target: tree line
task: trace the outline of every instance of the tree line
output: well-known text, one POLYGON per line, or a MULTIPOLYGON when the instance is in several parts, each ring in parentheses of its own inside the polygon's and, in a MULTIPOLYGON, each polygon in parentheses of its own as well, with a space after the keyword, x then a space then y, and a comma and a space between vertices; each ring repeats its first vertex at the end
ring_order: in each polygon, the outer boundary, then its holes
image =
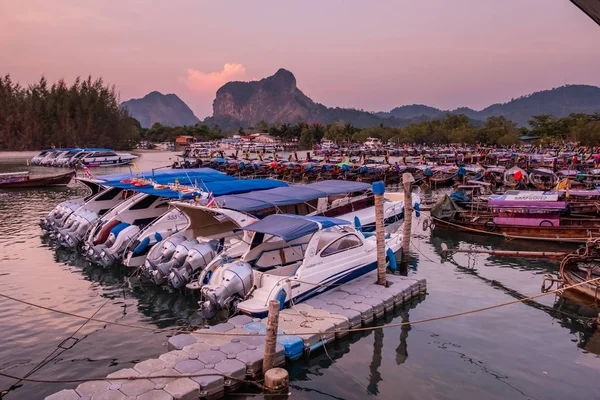
POLYGON ((275 124, 269 125, 262 121, 254 128, 287 141, 297 141, 300 148, 308 148, 326 139, 342 144, 349 144, 353 142, 364 142, 370 137, 378 138, 385 142, 390 140, 397 144, 446 144, 453 143, 478 144, 492 146, 508 146, 520 144, 522 135, 537 136, 541 142, 546 144, 572 142, 579 142, 583 145, 592 146, 600 144, 600 112, 592 115, 584 114, 572 114, 567 117, 555 117, 551 115, 540 115, 532 117, 528 122, 532 128, 518 127, 516 123, 503 116, 490 116, 485 122, 475 121, 464 115, 449 114, 444 117, 410 124, 401 128, 382 125, 360 129, 342 121, 326 124, 300 122, 296 124, 275 124))
POLYGON ((10 75, 0 76, 0 150, 36 150, 52 147, 109 147, 117 149, 132 148, 139 140, 139 123, 120 107, 120 102, 114 88, 105 84, 102 79, 85 79, 77 78, 70 87, 64 80, 60 80, 50 86, 44 76, 37 82, 26 87, 12 81, 10 75))
MULTIPOLYGON (((132 148, 143 139, 152 142, 173 142, 177 136, 192 136, 200 140, 216 140, 226 136, 219 126, 200 123, 190 126, 167 127, 156 122, 150 129, 145 129, 120 106, 120 102, 113 86, 106 85, 102 79, 77 79, 70 87, 63 79, 49 85, 44 77, 34 84, 24 87, 15 82, 7 75, 0 78, 0 150, 34 150, 51 147, 110 147, 116 149, 132 148)), ((365 141, 369 136, 400 144, 440 144, 457 143, 508 146, 521 143, 520 136, 527 135, 538 136, 543 143, 561 143, 572 141, 591 146, 600 144, 600 113, 590 114, 572 114, 567 117, 557 117, 550 115, 533 116, 528 122, 531 129, 522 127, 502 116, 489 116, 485 122, 473 120, 464 115, 449 114, 445 117, 413 123, 400 128, 381 125, 360 129, 342 120, 327 124, 300 122, 295 124, 258 122, 255 127, 240 128, 238 133, 242 135, 254 131, 266 132, 288 142, 297 142, 300 148, 308 149, 326 139, 342 144, 365 141)))

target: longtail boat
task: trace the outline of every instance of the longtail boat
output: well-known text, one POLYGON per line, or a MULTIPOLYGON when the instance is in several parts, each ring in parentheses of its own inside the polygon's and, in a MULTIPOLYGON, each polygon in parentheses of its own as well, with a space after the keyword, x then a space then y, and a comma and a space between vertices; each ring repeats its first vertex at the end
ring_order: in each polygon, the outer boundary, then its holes
POLYGON ((581 295, 595 301, 600 300, 600 239, 594 239, 589 241, 575 252, 567 255, 563 258, 560 264, 560 279, 558 280, 551 275, 545 275, 542 284, 542 292, 546 292, 552 289, 555 283, 558 283, 558 289, 570 286, 578 285, 565 290, 563 294, 567 293, 581 295))
POLYGON ((75 171, 56 175, 37 177, 30 177, 28 172, 22 172, 4 173, 0 174, 0 189, 32 188, 37 188, 51 186, 67 185, 75 175, 75 171))
POLYGON ((440 199, 431 210, 431 216, 436 227, 444 227, 457 230, 478 232, 510 238, 562 242, 584 243, 591 239, 600 238, 600 219, 589 216, 572 216, 569 212, 569 203, 564 198, 564 191, 522 191, 510 190, 501 195, 492 195, 489 199, 485 210, 461 207, 447 195, 440 199))

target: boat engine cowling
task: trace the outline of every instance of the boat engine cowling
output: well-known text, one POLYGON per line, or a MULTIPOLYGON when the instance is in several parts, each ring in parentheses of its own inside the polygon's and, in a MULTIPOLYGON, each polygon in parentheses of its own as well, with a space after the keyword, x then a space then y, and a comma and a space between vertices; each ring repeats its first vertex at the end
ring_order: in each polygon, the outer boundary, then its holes
POLYGON ((145 262, 143 271, 146 276, 150 278, 150 272, 155 269, 158 264, 166 262, 173 256, 178 245, 189 239, 181 234, 179 235, 174 235, 154 245, 147 255, 145 262))
POLYGON ((169 275, 169 284, 174 288, 180 288, 189 283, 192 277, 195 272, 204 268, 217 256, 217 249, 219 246, 219 241, 213 240, 207 243, 200 243, 192 248, 190 250, 182 266, 178 268, 174 268, 169 275))
POLYGON ((190 249, 199 243, 197 239, 193 238, 185 241, 177 246, 173 255, 171 259, 167 262, 157 264, 155 269, 151 273, 151 277, 155 284, 160 285, 164 284, 167 278, 170 273, 172 268, 176 268, 181 266, 184 262, 187 256, 190 249))
POLYGON ((250 264, 242 261, 238 261, 224 265, 220 281, 211 283, 204 286, 201 290, 203 301, 199 302, 201 315, 206 319, 214 318, 219 311, 226 309, 232 312, 237 302, 243 300, 249 293, 253 286, 253 271, 250 264))

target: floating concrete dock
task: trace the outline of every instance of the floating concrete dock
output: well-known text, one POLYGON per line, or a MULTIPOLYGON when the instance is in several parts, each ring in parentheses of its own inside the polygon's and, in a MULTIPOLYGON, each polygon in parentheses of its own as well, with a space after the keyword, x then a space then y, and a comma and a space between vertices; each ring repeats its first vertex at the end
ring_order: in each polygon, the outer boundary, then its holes
MULTIPOLYGON (((217 399, 239 388, 244 380, 254 380, 262 376, 262 369, 265 339, 266 319, 256 319, 243 315, 238 315, 221 324, 188 334, 178 334, 169 339, 168 352, 155 359, 146 360, 135 365, 109 374, 104 381, 92 381, 81 384, 74 389, 66 389, 47 397, 46 400, 68 400, 91 399, 113 400, 136 399, 140 400, 199 399, 217 399), (203 375, 191 377, 186 375, 203 375)), ((393 275, 386 275, 389 287, 376 285, 376 271, 302 303, 280 311, 275 366, 281 366, 348 334, 350 330, 371 324, 374 320, 392 312, 412 298, 426 291, 426 279, 409 278, 393 275)))

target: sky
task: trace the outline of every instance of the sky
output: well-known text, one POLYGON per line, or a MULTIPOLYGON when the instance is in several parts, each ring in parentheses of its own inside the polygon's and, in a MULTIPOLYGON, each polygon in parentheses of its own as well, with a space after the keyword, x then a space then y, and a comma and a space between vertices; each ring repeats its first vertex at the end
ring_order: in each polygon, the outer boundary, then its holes
POLYGON ((600 86, 600 27, 567 0, 352 0, 252 1, 152 0, 0 0, 0 75, 10 74, 13 80, 25 85, 38 80, 43 74, 50 82, 62 78, 71 83, 77 76, 102 77, 105 81, 115 85, 122 101, 142 97, 151 91, 178 94, 201 119, 212 114, 212 104, 217 88, 231 80, 255 80, 274 74, 280 67, 294 72, 298 87, 314 100, 328 106, 350 107, 372 111, 386 111, 405 104, 425 104, 444 109, 466 106, 478 109, 535 91, 576 83, 600 86))

